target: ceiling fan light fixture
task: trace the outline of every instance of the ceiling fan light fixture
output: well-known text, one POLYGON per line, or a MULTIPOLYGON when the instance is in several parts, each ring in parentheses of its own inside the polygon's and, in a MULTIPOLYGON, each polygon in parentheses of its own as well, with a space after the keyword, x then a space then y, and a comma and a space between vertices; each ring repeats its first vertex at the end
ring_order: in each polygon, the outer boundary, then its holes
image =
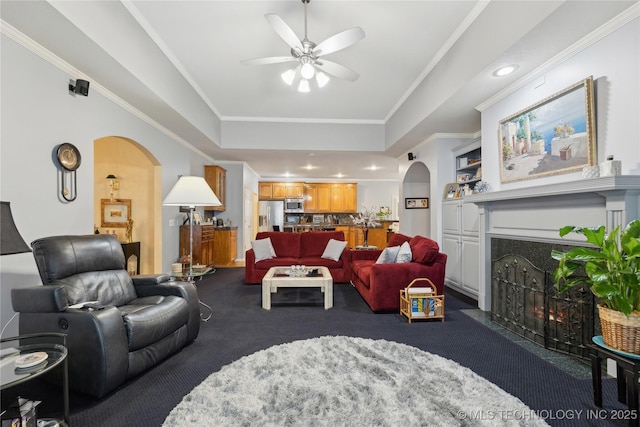
POLYGON ((298 86, 298 92, 310 92, 310 83, 315 76, 317 87, 321 88, 329 82, 329 76, 353 82, 358 79, 359 75, 351 69, 331 61, 324 60, 324 56, 344 49, 354 44, 365 37, 364 31, 359 27, 353 27, 333 35, 318 44, 308 39, 307 34, 307 6, 310 0, 301 0, 304 5, 304 38, 299 38, 289 25, 278 15, 271 13, 264 15, 275 32, 290 48, 290 56, 281 56, 250 59, 241 61, 246 65, 263 65, 296 62, 298 67, 280 74, 284 82, 291 86, 298 86), (307 81, 298 83, 299 78, 307 81))
POLYGON ((308 80, 313 78, 315 74, 315 68, 311 63, 307 62, 304 62, 300 70, 301 74, 303 78, 308 80))
POLYGON ((310 92, 310 88, 308 80, 304 79, 302 79, 298 87, 298 91, 303 93, 310 92))
POLYGON ((329 77, 325 74, 321 72, 317 72, 316 75, 316 81, 318 85, 319 88, 321 88, 325 86, 329 81, 329 77))
POLYGON ((290 86, 291 86, 294 80, 296 73, 294 69, 290 69, 281 74, 281 77, 286 84, 290 86))

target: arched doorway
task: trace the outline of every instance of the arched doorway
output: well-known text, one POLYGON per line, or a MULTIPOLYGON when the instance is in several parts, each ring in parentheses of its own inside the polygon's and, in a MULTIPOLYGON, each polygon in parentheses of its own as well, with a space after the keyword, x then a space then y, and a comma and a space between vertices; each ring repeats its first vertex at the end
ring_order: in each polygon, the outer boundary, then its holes
POLYGON ((116 233, 120 241, 125 241, 126 227, 102 227, 101 221, 102 199, 110 199, 110 186, 106 176, 114 175, 119 183, 119 189, 112 194, 114 198, 131 200, 131 217, 133 221, 132 241, 140 241, 140 274, 152 274, 162 272, 162 242, 161 167, 155 156, 138 143, 126 137, 109 136, 94 140, 94 223, 101 233, 116 233))
POLYGON ((404 199, 409 198, 429 198, 429 206, 431 206, 431 196, 430 192, 431 184, 430 171, 424 163, 416 161, 409 167, 404 176, 402 183, 402 195, 400 212, 401 212, 400 218, 401 232, 408 235, 421 235, 427 237, 431 237, 431 207, 424 209, 407 209, 404 205, 404 199))

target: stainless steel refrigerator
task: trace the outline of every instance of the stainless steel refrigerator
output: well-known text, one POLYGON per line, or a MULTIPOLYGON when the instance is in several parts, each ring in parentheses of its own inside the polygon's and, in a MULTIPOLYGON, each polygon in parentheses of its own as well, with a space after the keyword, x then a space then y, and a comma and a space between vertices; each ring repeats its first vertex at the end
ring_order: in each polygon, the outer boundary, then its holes
POLYGON ((274 231, 274 226, 278 227, 278 231, 283 231, 284 221, 284 201, 259 201, 259 231, 274 231))

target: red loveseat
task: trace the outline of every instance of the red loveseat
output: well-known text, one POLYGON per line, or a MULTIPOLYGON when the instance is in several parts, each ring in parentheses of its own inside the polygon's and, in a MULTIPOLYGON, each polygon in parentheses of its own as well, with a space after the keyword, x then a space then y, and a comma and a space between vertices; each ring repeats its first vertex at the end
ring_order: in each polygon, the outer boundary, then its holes
POLYGON ((349 282, 351 273, 351 251, 345 248, 338 261, 321 257, 330 239, 345 241, 343 231, 320 231, 299 233, 287 232, 258 232, 256 240, 270 238, 276 254, 275 258, 261 260, 257 262, 253 248, 245 252, 245 284, 256 284, 261 283, 263 278, 271 267, 296 265, 317 266, 323 266, 328 268, 332 276, 334 282, 349 282))
POLYGON ((356 289, 374 312, 387 312, 399 310, 399 290, 407 287, 415 278, 427 278, 431 280, 437 289, 438 294, 442 294, 444 289, 444 280, 447 255, 440 252, 437 242, 422 236, 409 237, 398 233, 388 242, 388 247, 400 245, 405 242, 409 242, 412 254, 412 261, 407 263, 397 263, 375 264, 382 250, 364 251, 352 251, 352 276, 351 281, 356 289))

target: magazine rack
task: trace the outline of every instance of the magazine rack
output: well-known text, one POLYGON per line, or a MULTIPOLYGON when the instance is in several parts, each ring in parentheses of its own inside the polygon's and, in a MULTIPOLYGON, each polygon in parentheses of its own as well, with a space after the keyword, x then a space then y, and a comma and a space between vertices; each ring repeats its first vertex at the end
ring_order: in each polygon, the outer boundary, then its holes
POLYGON ((444 322, 444 295, 438 295, 436 287, 430 279, 426 278, 416 278, 406 288, 400 290, 400 313, 408 318, 410 324, 412 320, 439 319, 444 322))

